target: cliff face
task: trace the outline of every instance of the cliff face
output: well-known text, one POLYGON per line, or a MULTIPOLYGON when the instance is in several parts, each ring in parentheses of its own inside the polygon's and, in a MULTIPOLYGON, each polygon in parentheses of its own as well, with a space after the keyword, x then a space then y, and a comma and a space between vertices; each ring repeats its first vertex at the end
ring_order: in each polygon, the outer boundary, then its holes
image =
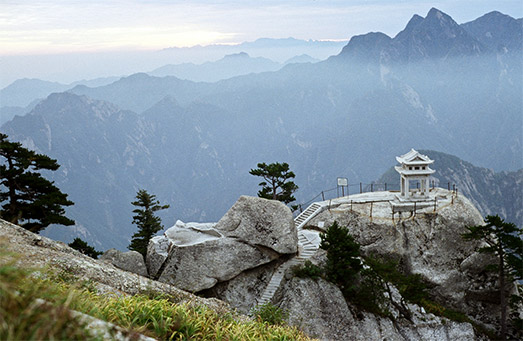
POLYGON ((324 229, 335 221, 342 226, 346 226, 361 246, 365 255, 375 254, 391 259, 397 260, 405 272, 422 275, 425 280, 431 284, 431 295, 445 306, 461 311, 476 321, 493 328, 498 325, 499 307, 497 300, 495 284, 489 274, 483 271, 485 265, 491 263, 492 259, 475 251, 479 244, 475 242, 466 242, 460 235, 466 232, 466 227, 483 223, 482 216, 470 201, 462 195, 455 195, 443 190, 438 191, 448 193, 447 202, 441 200, 434 211, 434 206, 418 209, 415 214, 411 212, 403 212, 402 217, 396 214, 393 220, 389 202, 359 203, 337 205, 321 213, 309 222, 306 228, 318 230, 324 229))
MULTIPOLYGON (((316 280, 308 279, 293 278, 284 285, 280 306, 290 312, 289 323, 297 326, 313 337, 330 340, 424 340, 428 341, 477 340, 482 338, 477 336, 471 324, 467 323, 458 323, 426 313, 419 306, 409 305, 409 309, 413 312, 411 322, 396 315, 395 320, 359 310, 357 308, 346 302, 340 290, 334 285, 321 279, 316 280)), ((392 314, 398 314, 394 310, 392 314)))

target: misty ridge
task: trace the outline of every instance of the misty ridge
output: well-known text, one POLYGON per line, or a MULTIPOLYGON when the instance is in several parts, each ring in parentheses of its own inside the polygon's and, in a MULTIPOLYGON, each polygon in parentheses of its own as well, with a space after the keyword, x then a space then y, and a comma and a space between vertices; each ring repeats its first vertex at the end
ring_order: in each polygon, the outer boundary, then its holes
MULTIPOLYGON (((449 15, 432 8, 425 17, 414 15, 403 30, 394 37, 377 32, 352 37, 348 43, 266 39, 233 47, 208 47, 221 50, 222 56, 214 61, 171 63, 120 78, 108 73, 102 78, 65 84, 33 79, 18 80, 1 90, 1 131, 28 147, 58 160, 61 169, 50 176, 75 204, 67 213, 78 223, 74 228, 50 227, 44 234, 59 240, 69 241, 77 235, 100 248, 125 248, 134 230, 131 224, 132 199, 139 188, 146 188, 171 207, 160 215, 168 227, 176 221, 217 221, 242 194, 255 195, 258 181, 248 173, 259 162, 288 162, 296 175, 297 203, 306 202, 321 191, 335 187, 337 177, 347 177, 351 184, 376 182, 395 162, 394 157, 414 148, 451 154, 487 171, 475 170, 485 187, 478 202, 484 214, 489 205, 489 190, 497 195, 501 187, 515 189, 514 200, 505 204, 516 206, 505 209, 506 217, 521 220, 521 189, 523 107, 522 100, 522 21, 497 12, 491 12, 471 22, 459 25, 449 15), (264 44, 267 51, 280 52, 279 62, 260 56, 264 44), (280 53, 294 44, 302 47, 296 58, 280 53), (320 58, 328 49, 338 51, 320 58)), ((442 162, 446 177, 437 180, 444 183, 456 173, 460 162, 442 162)), ((474 188, 478 178, 470 177, 467 187, 474 188)), ((189 51, 211 51, 202 46, 189 51)), ((177 48, 163 53, 181 53, 177 48)))

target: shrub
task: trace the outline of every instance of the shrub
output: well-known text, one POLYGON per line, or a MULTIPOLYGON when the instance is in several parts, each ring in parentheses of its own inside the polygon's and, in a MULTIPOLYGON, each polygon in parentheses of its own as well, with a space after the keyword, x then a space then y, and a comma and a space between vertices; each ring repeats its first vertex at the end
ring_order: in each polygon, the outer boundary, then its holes
POLYGON ((288 317, 288 311, 283 310, 269 302, 266 303, 253 308, 251 314, 259 320, 268 323, 272 325, 279 325, 283 324, 288 317))
POLYGON ((323 273, 323 270, 318 266, 314 264, 309 260, 306 260, 302 266, 297 266, 293 268, 293 274, 298 277, 303 278, 308 278, 317 279, 321 277, 323 273))

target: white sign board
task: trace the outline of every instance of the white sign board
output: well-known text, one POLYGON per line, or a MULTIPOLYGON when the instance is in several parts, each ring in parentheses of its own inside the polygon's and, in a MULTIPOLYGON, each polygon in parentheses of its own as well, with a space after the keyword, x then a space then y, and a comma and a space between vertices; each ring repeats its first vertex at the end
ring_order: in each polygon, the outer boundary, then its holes
POLYGON ((348 186, 348 179, 346 178, 337 178, 337 185, 340 186, 348 186))

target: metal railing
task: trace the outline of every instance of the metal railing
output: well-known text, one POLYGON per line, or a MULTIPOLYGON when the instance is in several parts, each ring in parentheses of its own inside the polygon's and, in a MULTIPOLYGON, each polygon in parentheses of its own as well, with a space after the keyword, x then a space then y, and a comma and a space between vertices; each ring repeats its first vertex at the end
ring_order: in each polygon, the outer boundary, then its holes
MULTIPOLYGON (((305 202, 293 205, 296 209, 295 212, 301 212, 314 202, 319 201, 331 200, 345 196, 364 193, 382 191, 400 191, 400 183, 364 183, 360 182, 346 185, 342 187, 340 186, 325 190, 320 192, 312 198, 305 202)), ((447 189, 457 195, 458 191, 456 184, 452 184, 448 181, 447 185, 447 189)), ((435 181, 431 181, 430 186, 433 190, 435 187, 435 181)), ((416 189, 419 189, 420 183, 416 181, 416 189)))

